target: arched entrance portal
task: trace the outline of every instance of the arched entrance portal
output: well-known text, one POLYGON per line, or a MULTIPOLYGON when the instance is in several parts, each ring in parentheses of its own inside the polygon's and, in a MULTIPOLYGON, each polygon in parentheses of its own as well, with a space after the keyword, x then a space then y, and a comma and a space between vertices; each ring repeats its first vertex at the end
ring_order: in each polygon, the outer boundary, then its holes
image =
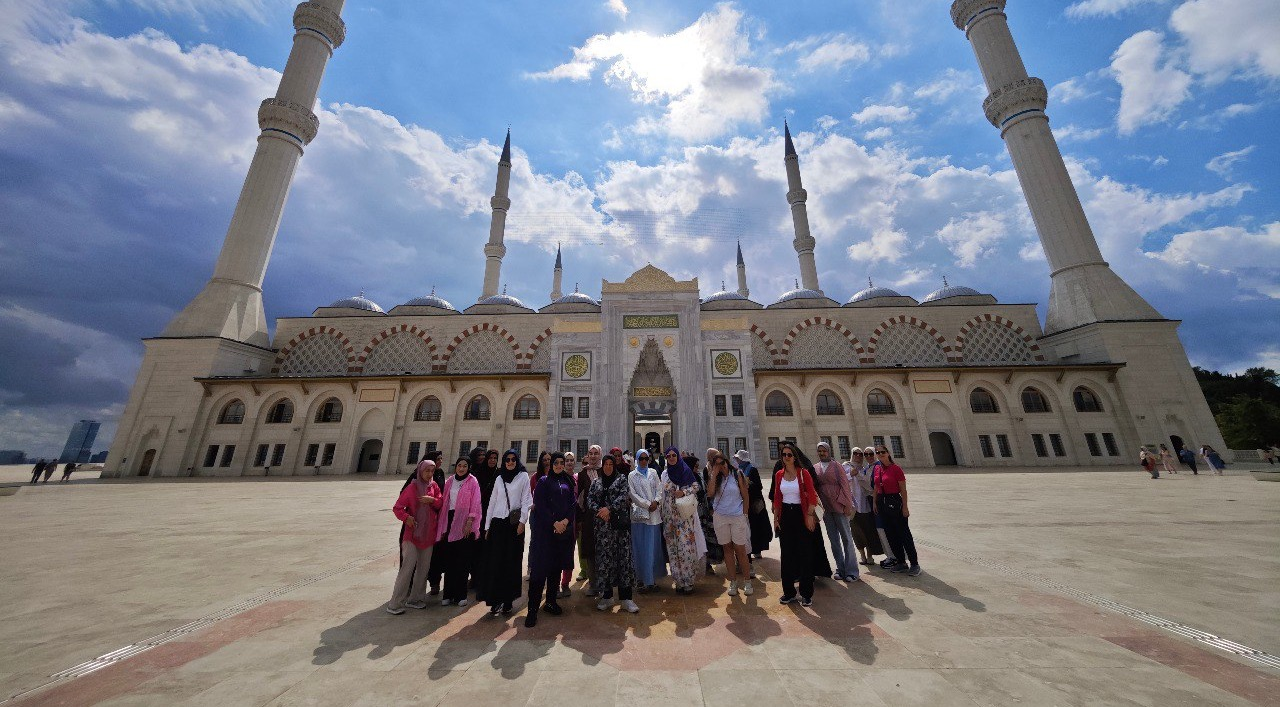
POLYGON ((929 435, 929 440, 935 466, 957 466, 958 463, 950 435, 944 432, 931 432, 929 435))
POLYGON ((357 473, 376 473, 379 468, 383 445, 382 441, 378 439, 373 439, 365 441, 361 448, 358 464, 356 469, 357 473))
POLYGON ((1173 453, 1177 456, 1185 446, 1183 438, 1177 435, 1171 435, 1170 440, 1173 453))
POLYGON ((643 447, 650 450, 651 454, 661 455, 661 449, 673 444, 674 419, 676 408, 674 382, 656 341, 651 337, 643 348, 631 379, 629 393, 629 407, 632 414, 633 430, 633 448, 643 447))
POLYGON ((649 451, 652 458, 661 453, 663 448, 661 435, 655 431, 651 431, 646 433, 643 441, 645 449, 649 451))
POLYGON ((156 449, 148 449, 144 454, 138 472, 138 476, 149 476, 157 451, 156 449))

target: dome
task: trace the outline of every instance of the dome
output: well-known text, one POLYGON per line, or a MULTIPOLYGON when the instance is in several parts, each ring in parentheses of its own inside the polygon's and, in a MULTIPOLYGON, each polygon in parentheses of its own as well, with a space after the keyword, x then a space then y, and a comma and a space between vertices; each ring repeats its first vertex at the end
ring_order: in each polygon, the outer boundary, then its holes
POLYGON ((926 303, 933 302, 954 297, 967 296, 983 296, 981 293, 971 288, 963 286, 959 286, 943 285, 945 286, 928 294, 921 302, 926 303))
POLYGON ((482 305, 499 305, 512 306, 529 309, 527 306, 515 297, 504 293, 495 295, 480 300, 477 304, 482 305))
POLYGON ((364 297, 362 292, 360 295, 341 299, 327 306, 331 308, 345 308, 356 309, 380 313, 385 313, 383 309, 376 303, 364 297))
POLYGON ((809 289, 799 288, 785 293, 773 304, 779 304, 785 302, 802 299, 813 299, 826 300, 826 296, 819 292, 809 289))
POLYGON ((414 298, 404 304, 407 306, 426 306, 453 311, 457 311, 455 307, 450 303, 442 298, 435 295, 433 289, 433 293, 427 296, 414 298))
POLYGON ((726 291, 715 292, 701 301, 705 303, 731 300, 750 301, 749 298, 742 295, 736 291, 726 291))
POLYGON ((575 291, 575 292, 565 295, 555 301, 554 304, 586 304, 598 306, 599 303, 588 295, 575 291))
POLYGON ((903 297, 903 295, 891 289, 882 287, 869 286, 853 295, 848 302, 854 303, 884 297, 903 297))

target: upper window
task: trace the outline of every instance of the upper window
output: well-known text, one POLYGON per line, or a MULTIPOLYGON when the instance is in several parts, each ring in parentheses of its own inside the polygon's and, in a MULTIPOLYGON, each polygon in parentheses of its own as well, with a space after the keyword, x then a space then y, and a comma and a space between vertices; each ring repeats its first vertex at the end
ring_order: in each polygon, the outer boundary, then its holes
POLYGON ((219 415, 218 420, 218 424, 241 424, 245 414, 245 406, 243 402, 237 399, 226 404, 219 415))
POLYGON ((336 423, 341 421, 343 412, 343 408, 341 402, 335 398, 330 398, 324 402, 322 406, 317 411, 315 418, 315 422, 320 423, 336 423))
POLYGON ((483 395, 476 395, 467 404, 464 411, 464 420, 487 420, 491 419, 491 405, 489 399, 483 395))
POLYGON ((442 413, 442 406, 440 400, 434 396, 429 396, 420 402, 416 409, 414 419, 416 421, 440 421, 442 413))
POLYGON ((988 391, 982 388, 976 388, 970 395, 970 400, 971 410, 975 413, 999 413, 999 406, 994 396, 988 391))
POLYGON ((1103 407, 1100 400, 1097 395, 1085 387, 1081 386, 1076 388, 1073 394, 1073 399, 1075 407, 1078 412, 1103 412, 1103 407))
POLYGON ((1028 387, 1022 391, 1021 398, 1024 412, 1029 413, 1040 413, 1051 412, 1051 407, 1045 395, 1036 388, 1028 387))
POLYGON ((840 416, 846 414, 841 399, 832 391, 828 389, 820 392, 817 397, 816 406, 816 413, 819 415, 825 415, 840 416))
POLYGON ((765 403, 765 412, 766 416, 793 416, 793 411, 792 404, 788 396, 784 393, 780 391, 774 391, 767 396, 765 403))
POLYGON ((888 415, 895 414, 896 410, 892 400, 886 393, 879 389, 874 389, 867 394, 867 412, 871 415, 888 415))
POLYGON ((531 394, 527 394, 519 399, 516 403, 513 415, 513 419, 518 420, 531 420, 540 418, 540 404, 536 397, 531 394))
POLYGON ((269 410, 266 421, 268 423, 279 423, 283 424, 292 422, 294 411, 293 403, 288 399, 282 399, 273 405, 269 410))

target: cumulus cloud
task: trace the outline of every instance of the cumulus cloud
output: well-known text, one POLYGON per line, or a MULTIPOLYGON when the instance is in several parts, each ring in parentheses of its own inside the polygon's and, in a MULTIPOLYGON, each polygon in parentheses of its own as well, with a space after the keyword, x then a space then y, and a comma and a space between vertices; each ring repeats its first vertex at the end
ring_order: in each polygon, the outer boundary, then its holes
POLYGON ((871 48, 866 44, 842 34, 832 36, 821 38, 813 38, 790 44, 783 51, 796 50, 801 52, 796 62, 801 71, 813 72, 823 69, 837 70, 847 65, 861 65, 871 58, 871 48))
POLYGON ((1079 18, 1085 18, 1115 16, 1140 5, 1160 3, 1165 0, 1080 0, 1067 7, 1065 13, 1068 17, 1079 18))
POLYGON ((942 104, 958 94, 972 94, 976 97, 985 96, 985 87, 981 81, 973 72, 947 68, 939 77, 916 88, 913 93, 914 97, 934 104, 942 104))
POLYGON ((910 107, 897 105, 870 105, 850 117, 858 123, 874 122, 879 123, 896 123, 909 121, 914 117, 914 113, 910 107))
POLYGON ((950 219, 944 227, 938 231, 937 236, 948 248, 956 258, 956 262, 962 267, 973 267, 978 259, 995 252, 995 247, 1007 237, 1008 231, 1005 214, 985 211, 965 214, 950 219))
POLYGON ((1153 256, 1169 264, 1189 265, 1199 269, 1223 271, 1236 274, 1246 287, 1255 288, 1262 296, 1280 300, 1280 280, 1275 277, 1273 264, 1280 261, 1280 222, 1271 222, 1254 231, 1238 226, 1225 226, 1209 229, 1189 231, 1174 235, 1162 250, 1155 252, 1153 256))
POLYGON ((1172 12, 1170 24, 1184 40, 1188 54, 1188 64, 1197 73, 1206 75, 1210 80, 1222 80, 1236 73, 1273 79, 1280 78, 1280 17, 1273 0, 1188 0, 1172 12))
POLYGON ((1052 130, 1055 136, 1060 142, 1067 142, 1071 141, 1082 142, 1094 140, 1106 134, 1105 130, 1101 128, 1094 128, 1090 129, 1082 128, 1073 124, 1069 124, 1052 130))
POLYGON ((1216 156, 1208 161, 1205 168, 1226 179, 1231 179, 1231 174, 1233 166, 1237 163, 1243 160, 1256 150, 1256 146, 1252 145, 1239 150, 1227 152, 1216 156))
POLYGON ((1190 97, 1191 76, 1174 66, 1165 53, 1163 33, 1147 30, 1133 35, 1124 41, 1113 55, 1111 67, 1121 88, 1121 100, 1117 121, 1121 135, 1129 135, 1147 124, 1167 121, 1176 109, 1190 97))
POLYGON ((608 10, 616 14, 624 20, 628 17, 630 11, 624 0, 608 0, 605 4, 608 10))
POLYGON ((1057 84, 1050 88, 1049 93, 1050 100, 1067 104, 1093 96, 1096 94, 1085 87, 1083 79, 1076 77, 1057 84))

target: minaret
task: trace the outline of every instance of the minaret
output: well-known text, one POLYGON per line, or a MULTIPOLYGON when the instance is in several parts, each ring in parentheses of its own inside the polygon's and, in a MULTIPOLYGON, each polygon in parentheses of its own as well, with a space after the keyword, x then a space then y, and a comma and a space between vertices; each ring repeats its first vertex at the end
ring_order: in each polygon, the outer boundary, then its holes
POLYGON ((297 164, 305 147, 318 133, 319 121, 312 111, 327 62, 345 38, 345 25, 340 15, 345 0, 316 0, 299 4, 292 19, 297 32, 276 95, 261 102, 258 118, 261 134, 211 279, 200 293, 170 322, 163 337, 221 337, 264 347, 269 345, 261 292, 261 287, 297 164))
POLYGON ((750 292, 747 285, 746 274, 746 268, 741 248, 740 240, 737 245, 737 268, 738 286, 737 293, 744 297, 749 297, 750 292))
POLYGON ((801 278, 804 288, 822 293, 819 284, 814 255, 815 239, 811 236, 806 207, 807 193, 802 184, 799 168, 799 163, 787 122, 784 119, 785 161, 788 185, 787 201, 791 206, 795 236, 793 244, 799 259, 801 278))
POLYGON ((553 285, 549 300, 553 303, 561 299, 563 295, 561 291, 563 269, 562 264, 560 244, 557 244, 557 253, 553 273, 553 285))
POLYGON ((510 128, 508 129, 502 152, 499 160, 495 194, 491 199, 492 213, 490 235, 484 250, 486 260, 483 290, 478 301, 497 294, 502 260, 507 250, 503 244, 506 218, 511 202, 508 197, 511 168, 510 128))
POLYGON ((971 42, 990 94, 982 105, 989 121, 1001 131, 1032 215, 1051 270, 1051 288, 1045 332, 1049 334, 1098 321, 1163 319, 1159 313, 1111 270, 1100 251, 1049 126, 1045 111, 1048 91, 1040 78, 1029 77, 1007 25, 1006 0, 956 0, 951 7, 952 20, 971 42))

